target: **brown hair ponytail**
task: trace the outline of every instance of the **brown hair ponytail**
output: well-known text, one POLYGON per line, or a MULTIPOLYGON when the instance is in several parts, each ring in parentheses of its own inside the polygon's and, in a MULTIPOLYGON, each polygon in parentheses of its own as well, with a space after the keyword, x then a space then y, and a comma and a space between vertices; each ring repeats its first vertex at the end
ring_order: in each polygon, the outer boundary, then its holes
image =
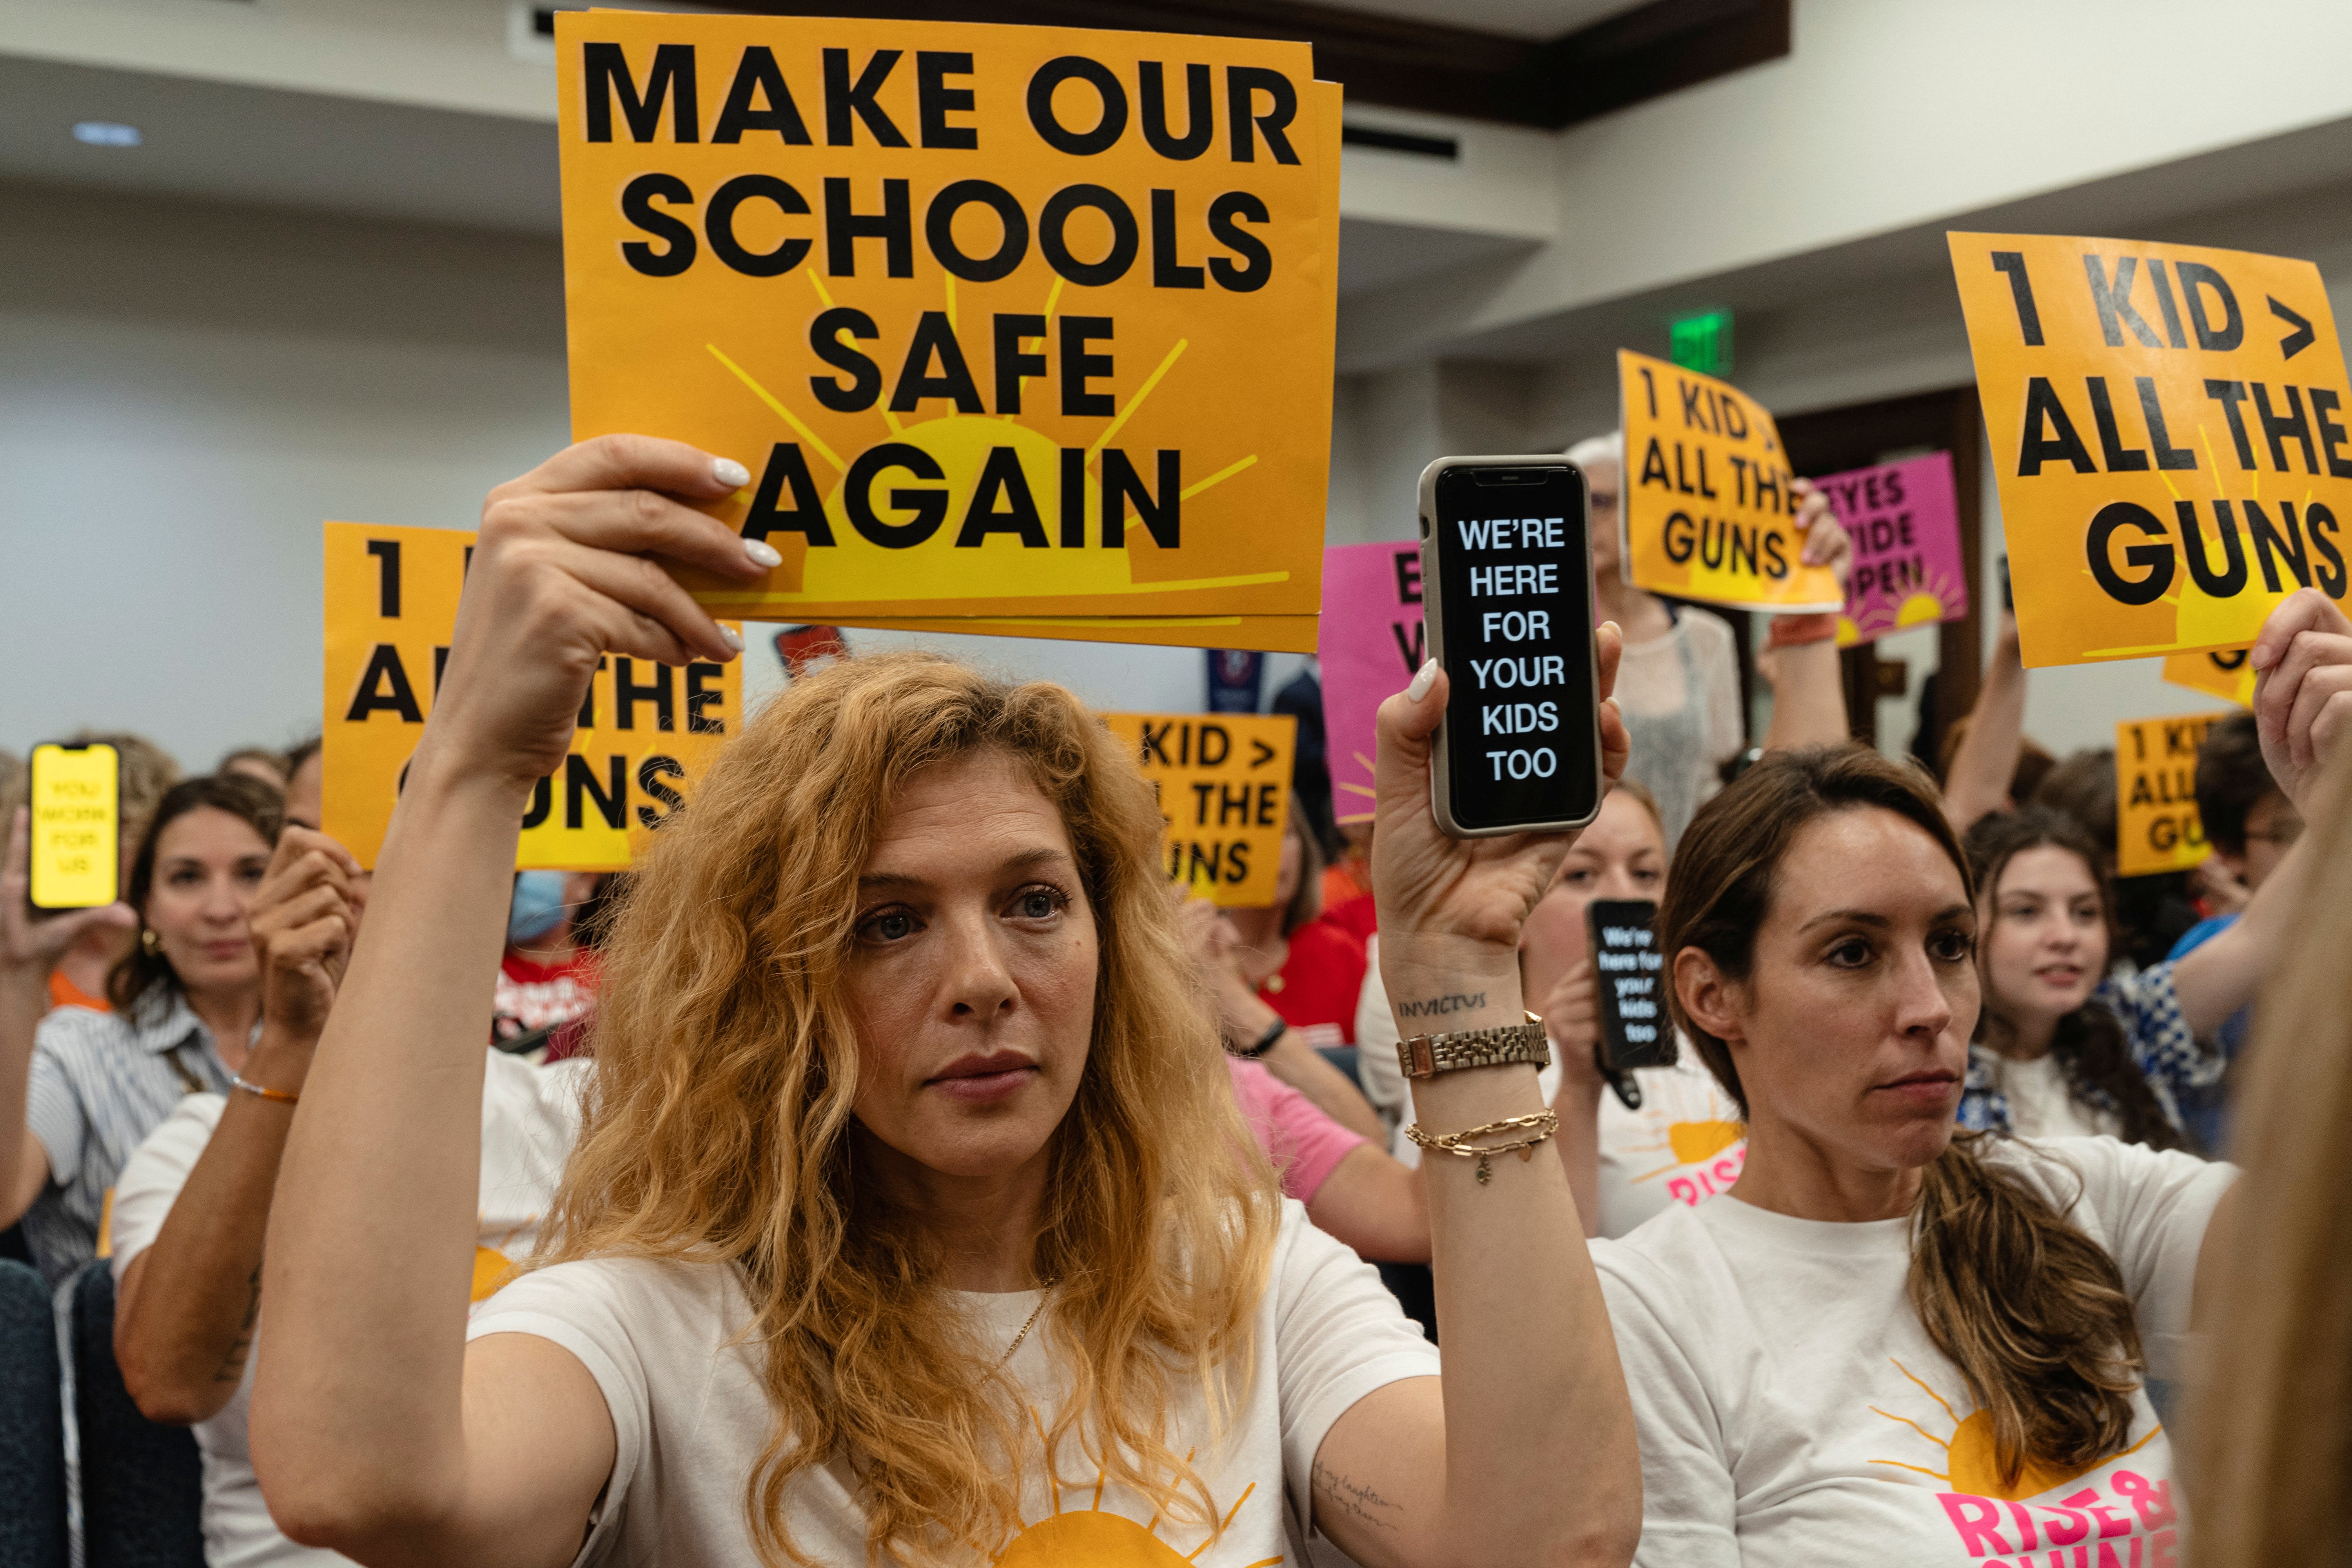
MULTIPOLYGON (((2011 1483, 2030 1461, 2061 1470, 2109 1456, 2124 1446, 2143 1362, 2133 1310, 2114 1261, 2037 1193, 1983 1158, 1979 1136, 1961 1131, 1923 1172, 1907 1294, 1932 1342, 1958 1369, 1992 1425, 1997 1466, 2011 1483)), ((1754 936, 1769 912, 1774 871, 1804 827, 1823 816, 1852 809, 1885 809, 1922 828, 1950 858, 1973 900, 1974 881, 1931 783, 1920 773, 1858 744, 1773 752, 1698 810, 1679 844, 1657 917, 1662 950, 1670 960, 1686 947, 1703 951, 1728 980, 1744 983, 1752 969, 1754 936)), ((1748 1103, 1727 1043, 1695 1025, 1670 984, 1668 1013, 1745 1115, 1748 1103)))

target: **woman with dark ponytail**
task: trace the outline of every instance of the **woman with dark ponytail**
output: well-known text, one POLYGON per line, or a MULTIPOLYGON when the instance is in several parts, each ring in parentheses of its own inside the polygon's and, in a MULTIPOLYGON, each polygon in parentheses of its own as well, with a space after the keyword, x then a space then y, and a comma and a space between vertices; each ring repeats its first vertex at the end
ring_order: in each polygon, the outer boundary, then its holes
MULTIPOLYGON (((2181 1508, 2168 1439, 2143 1389, 2147 1377, 2176 1375, 2200 1276, 2231 1228, 2233 1168, 2110 1138, 2011 1139, 1958 1128, 1955 1119, 1980 1009, 1979 908, 1967 859, 1927 776, 1851 743, 1769 755, 1699 810, 1680 843, 1658 917, 1672 1017, 1747 1119, 1748 1161, 1727 1199, 1665 1211, 1624 1238, 1593 1245, 1641 1433, 1645 1521, 1636 1563, 1656 1568, 1816 1568, 1863 1564, 2150 1567, 2181 1558, 2181 1508)), ((2352 646, 2340 615, 2305 593, 2277 611, 2254 653, 2266 756, 2288 795, 2301 804, 2326 740, 2319 698, 2352 664, 2352 646)), ((2182 998, 2213 1003, 2211 977, 2183 973, 2182 998)), ((2294 908, 2305 873, 2291 862, 2282 907, 2294 908)))
POLYGON ((1857 744, 1769 755, 1700 811, 1683 840, 1659 914, 1672 1016, 1748 1120, 1748 1162, 1727 1201, 1666 1214, 1596 1254, 1642 1431, 1646 1521, 1638 1563, 1670 1564, 1969 1563, 2112 1533, 2118 1563, 2164 1562, 2176 1548, 2168 1506, 2135 1512, 2135 1499, 2167 1497, 2172 1471, 2167 1442, 2140 1390, 2148 1344, 2185 1330, 2194 1258, 2231 1169, 2100 1139, 2040 1146, 1957 1131, 1954 1119, 1979 1005, 1974 891, 1964 858, 1926 777, 1857 744))

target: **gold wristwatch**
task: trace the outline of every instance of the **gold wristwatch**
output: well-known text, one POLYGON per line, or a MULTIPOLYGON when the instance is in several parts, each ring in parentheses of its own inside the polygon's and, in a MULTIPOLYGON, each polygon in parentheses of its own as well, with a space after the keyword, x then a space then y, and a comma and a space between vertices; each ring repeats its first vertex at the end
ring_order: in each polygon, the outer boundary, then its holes
POLYGON ((1408 1079, 1428 1079, 1447 1071, 1528 1062, 1539 1070, 1550 1065, 1548 1037, 1541 1018, 1529 1012, 1521 1025, 1496 1026, 1452 1033, 1423 1035, 1400 1039, 1397 1048, 1401 1072, 1408 1079))

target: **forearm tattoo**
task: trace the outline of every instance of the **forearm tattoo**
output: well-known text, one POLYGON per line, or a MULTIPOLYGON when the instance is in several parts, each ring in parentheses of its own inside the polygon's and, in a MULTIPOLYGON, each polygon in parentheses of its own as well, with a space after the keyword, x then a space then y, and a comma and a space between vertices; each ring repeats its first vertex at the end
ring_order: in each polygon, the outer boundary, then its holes
POLYGON ((1482 1009, 1486 1005, 1487 995, 1484 991, 1475 994, 1452 994, 1427 999, 1404 1002, 1396 1008, 1396 1016, 1402 1019, 1431 1018, 1482 1009))
POLYGON ((1345 1517, 1383 1530, 1396 1531, 1402 1505, 1386 1499, 1374 1489, 1328 1468, 1318 1458, 1313 1463, 1311 1486, 1313 1493, 1321 1501, 1330 1518, 1345 1517))
POLYGON ((261 1281, 261 1270, 257 1266, 249 1280, 248 1302, 236 1334, 214 1375, 215 1383, 236 1383, 240 1381, 251 1344, 257 1317, 261 1281))

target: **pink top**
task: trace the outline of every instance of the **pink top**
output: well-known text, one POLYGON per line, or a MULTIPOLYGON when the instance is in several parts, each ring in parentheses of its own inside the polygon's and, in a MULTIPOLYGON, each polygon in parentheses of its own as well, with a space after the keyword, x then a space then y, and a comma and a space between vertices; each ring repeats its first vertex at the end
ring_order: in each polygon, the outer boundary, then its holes
POLYGON ((1284 1194, 1308 1204, 1342 1158, 1366 1140, 1332 1120, 1299 1092, 1277 1079, 1259 1062, 1227 1057, 1231 1082, 1245 1121, 1279 1174, 1284 1194))

